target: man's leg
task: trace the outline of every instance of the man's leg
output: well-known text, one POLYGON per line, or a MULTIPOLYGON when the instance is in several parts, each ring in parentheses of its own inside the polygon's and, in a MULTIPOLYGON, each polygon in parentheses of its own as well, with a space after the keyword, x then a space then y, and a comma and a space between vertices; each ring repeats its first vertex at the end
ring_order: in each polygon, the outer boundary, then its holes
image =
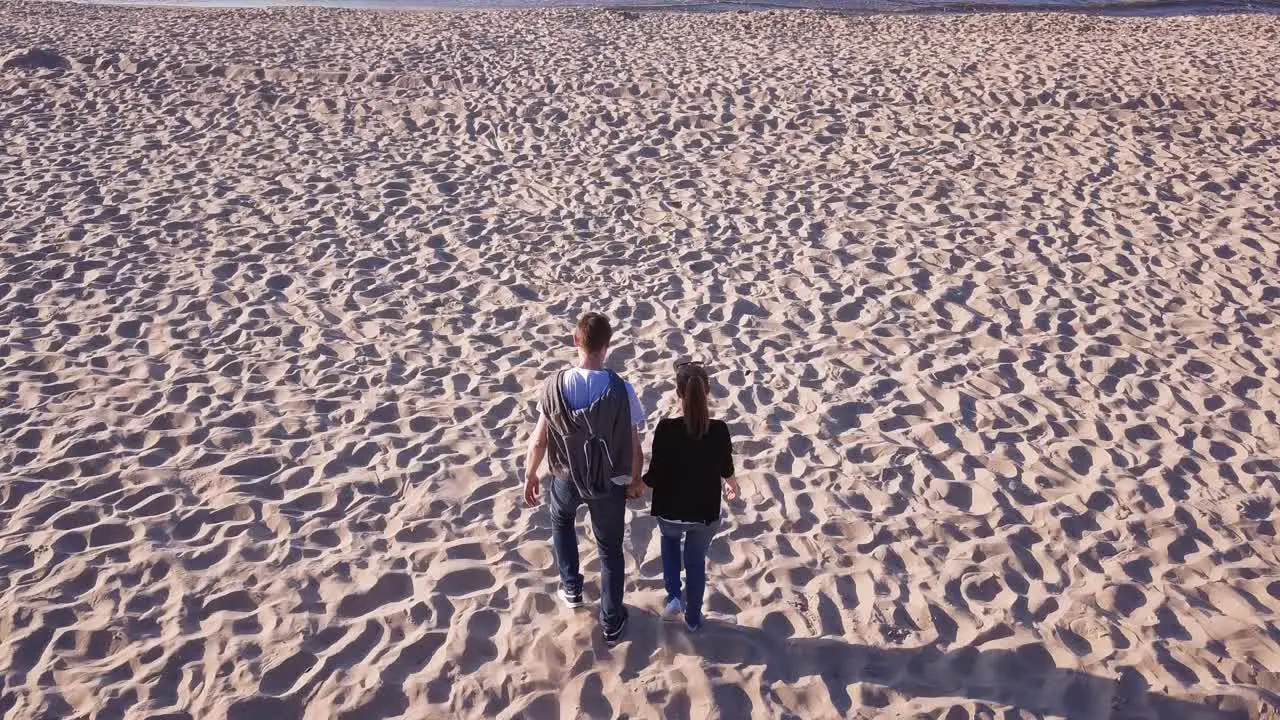
POLYGON ((576 528, 576 512, 582 502, 576 488, 571 482, 553 477, 550 482, 550 508, 552 524, 552 543, 561 578, 562 588, 570 597, 577 597, 581 595, 583 587, 583 578, 580 572, 576 528))
POLYGON ((718 526, 692 526, 685 532, 684 559, 686 582, 686 621, 695 628, 702 624, 702 607, 705 591, 705 573, 706 553, 717 527, 718 526))
POLYGON ((617 629, 627 617, 627 612, 623 604, 623 594, 625 582, 625 564, 623 546, 626 500, 624 486, 614 485, 606 497, 587 501, 593 530, 599 549, 602 570, 601 621, 607 635, 617 629))
POLYGON ((681 587, 681 572, 682 568, 681 545, 682 530, 678 525, 670 524, 659 518, 658 523, 661 535, 660 546, 664 578, 668 603, 673 600, 682 600, 681 587))

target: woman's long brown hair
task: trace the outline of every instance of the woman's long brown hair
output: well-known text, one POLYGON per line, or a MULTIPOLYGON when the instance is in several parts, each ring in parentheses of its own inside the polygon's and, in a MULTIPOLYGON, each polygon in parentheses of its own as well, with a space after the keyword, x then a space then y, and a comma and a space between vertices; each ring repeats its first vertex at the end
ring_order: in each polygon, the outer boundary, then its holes
POLYGON ((690 364, 680 368, 677 373, 677 392, 681 401, 686 427, 690 435, 699 439, 706 435, 709 430, 710 422, 708 403, 709 382, 706 372, 701 366, 690 364))

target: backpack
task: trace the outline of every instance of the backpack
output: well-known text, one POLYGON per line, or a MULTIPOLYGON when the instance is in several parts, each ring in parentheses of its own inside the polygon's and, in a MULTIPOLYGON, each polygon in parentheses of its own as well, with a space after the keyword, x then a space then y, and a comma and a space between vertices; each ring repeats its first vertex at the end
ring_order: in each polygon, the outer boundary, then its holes
POLYGON ((630 399, 624 382, 615 372, 609 371, 609 388, 588 406, 579 410, 571 409, 566 402, 562 388, 563 371, 549 378, 542 388, 541 404, 548 421, 548 457, 552 475, 572 482, 582 499, 597 499, 607 496, 614 488, 613 478, 630 475, 632 462, 632 427, 630 399))

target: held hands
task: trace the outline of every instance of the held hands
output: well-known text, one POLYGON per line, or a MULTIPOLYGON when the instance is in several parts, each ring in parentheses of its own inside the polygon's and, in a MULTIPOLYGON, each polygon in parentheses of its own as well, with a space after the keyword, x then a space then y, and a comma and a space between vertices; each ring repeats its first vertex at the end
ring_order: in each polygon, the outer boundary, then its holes
MULTIPOLYGON (((526 474, 524 486, 524 497, 526 504, 532 507, 538 506, 541 501, 541 483, 536 474, 526 474)), ((625 492, 628 499, 635 499, 640 497, 644 494, 646 487, 642 480, 633 480, 626 488, 625 492)))
POLYGON ((532 507, 540 504, 540 500, 541 490, 540 481, 536 473, 527 473, 524 486, 524 498, 527 504, 532 507))
POLYGON ((633 479, 626 489, 626 495, 627 499, 636 499, 642 497, 645 491, 646 487, 642 479, 634 478, 633 479))

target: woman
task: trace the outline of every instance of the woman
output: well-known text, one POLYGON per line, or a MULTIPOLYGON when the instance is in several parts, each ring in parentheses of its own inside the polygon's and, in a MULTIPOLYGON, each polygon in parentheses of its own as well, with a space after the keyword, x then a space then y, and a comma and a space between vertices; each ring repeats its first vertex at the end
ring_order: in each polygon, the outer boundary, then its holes
POLYGON ((661 535, 661 551, 667 595, 664 615, 674 620, 682 614, 689 631, 697 632, 703 623, 701 610, 705 588, 705 553, 719 525, 721 492, 730 501, 738 496, 729 432, 725 422, 711 419, 708 407, 709 378, 701 362, 683 361, 676 364, 676 386, 684 417, 661 420, 654 434, 650 466, 643 480, 653 488, 652 514, 657 517, 661 535), (683 566, 687 586, 682 599, 681 570, 683 566))

